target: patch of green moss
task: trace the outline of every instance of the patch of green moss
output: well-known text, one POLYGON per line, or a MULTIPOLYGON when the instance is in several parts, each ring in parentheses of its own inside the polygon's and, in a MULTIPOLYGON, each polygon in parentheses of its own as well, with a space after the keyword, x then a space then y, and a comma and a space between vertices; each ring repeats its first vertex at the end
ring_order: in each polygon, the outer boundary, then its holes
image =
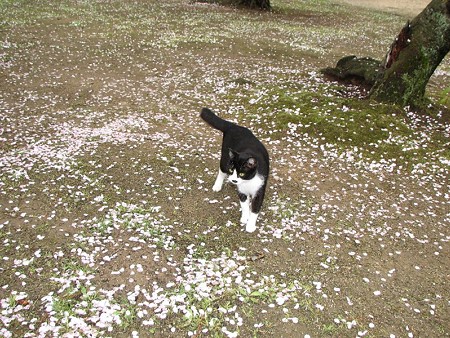
POLYGON ((399 164, 408 166, 415 163, 422 163, 434 158, 436 154, 448 158, 448 154, 443 151, 445 141, 437 133, 430 135, 428 139, 424 139, 424 135, 413 126, 409 122, 403 111, 392 105, 376 103, 357 97, 350 97, 346 88, 337 85, 321 84, 311 89, 294 84, 268 88, 258 92, 259 98, 250 101, 246 108, 249 117, 260 127, 270 133, 272 138, 284 138, 289 130, 294 129, 297 135, 306 135, 313 138, 342 152, 356 150, 364 158, 377 161, 382 160, 395 161, 399 164))

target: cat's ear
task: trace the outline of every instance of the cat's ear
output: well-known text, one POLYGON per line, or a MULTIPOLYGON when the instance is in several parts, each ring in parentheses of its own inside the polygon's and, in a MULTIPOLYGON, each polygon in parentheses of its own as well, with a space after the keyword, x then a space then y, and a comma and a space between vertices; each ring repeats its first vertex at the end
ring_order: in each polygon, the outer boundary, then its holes
POLYGON ((231 160, 232 160, 237 157, 238 157, 238 153, 234 151, 230 148, 228 149, 229 151, 229 156, 231 160))
POLYGON ((249 157, 245 165, 247 169, 248 168, 250 170, 255 168, 257 164, 257 160, 255 158, 251 157, 249 157))

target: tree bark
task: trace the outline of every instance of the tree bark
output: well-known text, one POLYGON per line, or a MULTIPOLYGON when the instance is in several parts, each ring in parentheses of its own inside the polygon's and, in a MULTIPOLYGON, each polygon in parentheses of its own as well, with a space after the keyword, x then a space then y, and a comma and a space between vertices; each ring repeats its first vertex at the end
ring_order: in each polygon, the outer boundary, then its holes
POLYGON ((370 92, 369 97, 378 101, 389 102, 403 106, 420 106, 423 102, 426 86, 430 78, 437 67, 450 50, 450 0, 432 0, 425 9, 402 29, 392 45, 383 63, 379 78, 375 83, 370 92))
POLYGON ((267 10, 271 10, 271 7, 270 0, 194 0, 199 2, 216 3, 223 5, 243 7, 255 9, 267 10))
POLYGON ((251 8, 256 8, 264 10, 270 10, 271 8, 270 0, 236 0, 238 1, 234 1, 240 5, 251 8))

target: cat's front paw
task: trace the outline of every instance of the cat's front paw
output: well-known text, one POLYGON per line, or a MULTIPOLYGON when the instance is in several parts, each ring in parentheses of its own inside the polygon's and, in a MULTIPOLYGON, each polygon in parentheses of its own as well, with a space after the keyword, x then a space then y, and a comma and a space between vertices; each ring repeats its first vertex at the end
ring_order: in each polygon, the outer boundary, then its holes
POLYGON ((213 185, 212 189, 214 192, 218 192, 222 190, 222 184, 214 184, 214 187, 213 185))
POLYGON ((256 230, 256 225, 254 224, 247 224, 246 227, 246 232, 252 233, 253 232, 256 230))
POLYGON ((250 233, 254 232, 256 229, 256 222, 258 215, 258 214, 252 212, 249 214, 248 221, 246 224, 246 231, 250 233))
POLYGON ((249 221, 249 216, 248 203, 247 205, 244 201, 241 205, 242 212, 241 214, 240 223, 243 224, 247 224, 249 221))

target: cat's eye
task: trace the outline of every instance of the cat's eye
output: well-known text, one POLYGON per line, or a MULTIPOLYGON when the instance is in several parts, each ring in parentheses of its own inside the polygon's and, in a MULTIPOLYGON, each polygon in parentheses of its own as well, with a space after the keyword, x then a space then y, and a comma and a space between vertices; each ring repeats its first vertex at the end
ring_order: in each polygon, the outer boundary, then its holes
POLYGON ((233 173, 233 169, 231 168, 227 171, 231 174, 233 173))
POLYGON ((245 175, 245 173, 241 172, 240 174, 239 172, 239 177, 244 177, 245 175))

